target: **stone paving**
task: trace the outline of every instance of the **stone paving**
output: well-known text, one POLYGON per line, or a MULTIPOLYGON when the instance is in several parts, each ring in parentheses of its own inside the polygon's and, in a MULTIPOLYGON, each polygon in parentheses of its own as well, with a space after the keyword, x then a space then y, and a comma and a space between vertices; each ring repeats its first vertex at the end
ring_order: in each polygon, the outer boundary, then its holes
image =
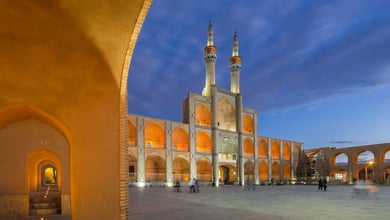
POLYGON ((142 220, 146 219, 151 220, 156 219, 160 220, 169 219, 200 219, 204 220, 213 219, 237 219, 244 220, 249 219, 282 220, 314 219, 319 220, 323 219, 332 220, 344 219, 363 220, 384 220, 390 219, 390 186, 378 186, 376 193, 360 194, 355 193, 353 186, 347 185, 337 186, 329 185, 327 191, 328 192, 318 191, 316 185, 284 185, 282 186, 257 186, 255 190, 245 190, 241 187, 237 186, 205 187, 200 188, 200 193, 189 193, 188 187, 184 187, 181 192, 173 192, 173 188, 144 188, 130 187, 129 190, 130 195, 129 220, 142 220))

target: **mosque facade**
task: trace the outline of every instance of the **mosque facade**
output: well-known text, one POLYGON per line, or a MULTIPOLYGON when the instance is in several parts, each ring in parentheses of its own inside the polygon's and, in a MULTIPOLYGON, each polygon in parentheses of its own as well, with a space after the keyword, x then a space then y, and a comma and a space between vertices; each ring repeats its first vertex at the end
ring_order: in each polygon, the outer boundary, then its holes
POLYGON ((129 114, 128 119, 129 144, 128 148, 129 158, 129 170, 130 182, 139 186, 146 186, 150 184, 159 184, 170 186, 177 181, 186 182, 194 178, 202 182, 218 186, 222 184, 236 184, 243 185, 247 180, 256 184, 273 182, 288 183, 295 180, 295 171, 298 161, 298 156, 303 147, 302 143, 290 140, 259 136, 258 131, 258 115, 257 110, 243 106, 243 98, 240 93, 240 82, 241 60, 238 51, 238 37, 235 32, 233 39, 233 50, 229 65, 231 81, 230 91, 216 87, 215 79, 215 65, 217 58, 217 50, 213 40, 213 27, 209 23, 207 44, 204 49, 205 73, 205 83, 202 94, 189 93, 187 98, 183 102, 182 123, 129 114))

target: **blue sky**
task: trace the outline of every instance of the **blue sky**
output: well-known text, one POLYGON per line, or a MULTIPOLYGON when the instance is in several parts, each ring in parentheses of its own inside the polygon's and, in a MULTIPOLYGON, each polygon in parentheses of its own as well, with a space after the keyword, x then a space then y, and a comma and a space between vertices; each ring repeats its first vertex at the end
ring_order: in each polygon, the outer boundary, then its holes
POLYGON ((217 48, 216 75, 216 86, 230 90, 229 61, 232 51, 232 39, 235 30, 239 38, 239 54, 242 58, 241 81, 241 90, 244 106, 258 110, 259 135, 298 141, 304 143, 305 149, 327 146, 344 147, 390 142, 390 0, 304 1, 270 0, 264 1, 200 0, 194 1, 178 0, 176 1, 154 1, 146 18, 139 36, 130 68, 128 83, 128 91, 129 113, 162 119, 181 122, 182 112, 182 102, 189 92, 201 94, 205 81, 205 65, 203 59, 203 49, 206 45, 208 22, 212 21, 214 33, 214 43, 217 48))

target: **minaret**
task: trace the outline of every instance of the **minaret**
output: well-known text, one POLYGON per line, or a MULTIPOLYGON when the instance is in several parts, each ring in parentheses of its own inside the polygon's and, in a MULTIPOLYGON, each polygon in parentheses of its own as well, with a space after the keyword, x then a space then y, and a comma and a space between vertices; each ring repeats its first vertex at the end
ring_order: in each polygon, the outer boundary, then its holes
POLYGON ((240 78, 241 62, 241 58, 238 53, 238 37, 236 32, 234 33, 233 42, 233 48, 232 57, 230 57, 230 65, 231 83, 231 92, 238 94, 240 93, 240 78))
POLYGON ((211 87, 216 84, 215 83, 215 65, 217 56, 216 53, 216 47, 214 46, 213 37, 213 31, 211 21, 210 22, 208 28, 208 38, 207 45, 204 49, 205 54, 204 55, 204 59, 206 66, 206 73, 205 86, 202 92, 202 95, 205 96, 210 97, 211 95, 211 87))

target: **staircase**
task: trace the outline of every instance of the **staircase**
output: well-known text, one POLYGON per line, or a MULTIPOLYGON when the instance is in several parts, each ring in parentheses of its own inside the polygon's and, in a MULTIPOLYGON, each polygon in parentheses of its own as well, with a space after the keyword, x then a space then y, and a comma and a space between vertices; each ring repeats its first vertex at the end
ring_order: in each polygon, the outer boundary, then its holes
POLYGON ((58 189, 59 188, 48 186, 50 187, 44 188, 39 188, 37 192, 31 192, 30 195, 30 206, 29 215, 32 216, 39 216, 56 215, 60 215, 61 213, 61 194, 58 189))

